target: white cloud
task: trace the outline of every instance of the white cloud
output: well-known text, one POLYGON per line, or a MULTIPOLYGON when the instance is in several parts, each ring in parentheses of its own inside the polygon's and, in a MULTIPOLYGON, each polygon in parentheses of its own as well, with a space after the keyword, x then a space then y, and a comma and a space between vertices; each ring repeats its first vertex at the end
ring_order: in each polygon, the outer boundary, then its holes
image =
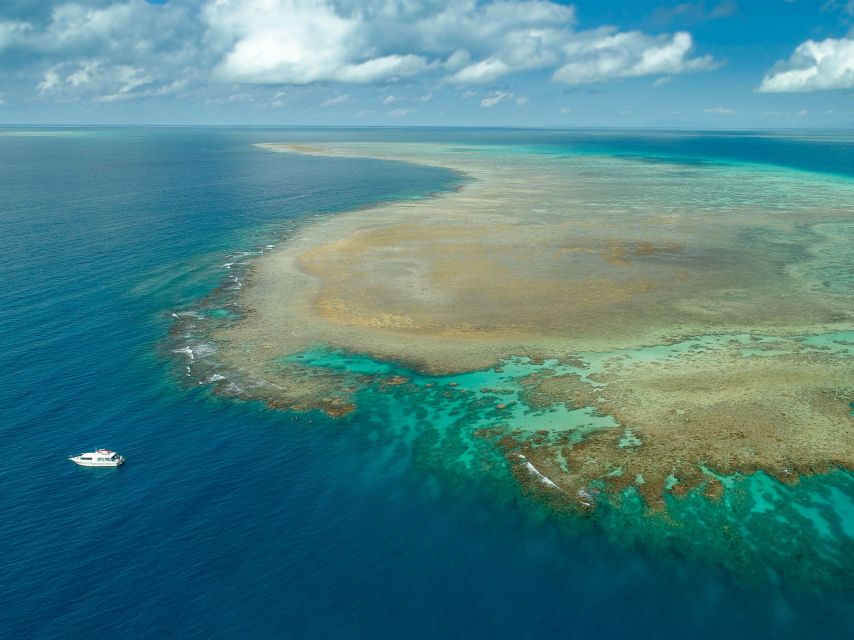
POLYGON ((158 86, 141 91, 135 91, 124 86, 113 94, 99 96, 96 100, 99 102, 113 102, 136 99, 144 97, 152 97, 169 95, 183 90, 187 84, 185 80, 176 80, 171 83, 158 86))
POLYGON ((102 3, 104 7, 89 7, 73 2, 58 4, 50 11, 49 18, 44 24, 0 21, 0 49, 11 48, 45 57, 58 56, 61 61, 70 61, 69 57, 109 60, 111 64, 126 63, 140 66, 143 60, 174 66, 191 59, 195 62, 201 62, 201 26, 189 8, 171 4, 167 7, 157 7, 142 0, 127 0, 123 2, 102 3))
POLYGON ((691 35, 686 32, 679 32, 672 35, 651 36, 637 31, 618 32, 609 27, 584 34, 565 45, 563 49, 569 62, 557 69, 553 76, 556 81, 567 84, 578 84, 603 81, 618 78, 665 74, 673 74, 714 69, 717 65, 710 55, 697 58, 688 57, 694 46, 691 35))
POLYGON ((446 56, 446 67, 454 72, 449 79, 457 83, 479 83, 491 81, 506 74, 558 64, 560 60, 560 45, 572 34, 575 23, 575 13, 572 7, 545 0, 506 0, 490 3, 471 0, 460 0, 452 3, 433 3, 439 10, 432 15, 425 15, 417 24, 417 36, 425 50, 441 57, 446 56))
POLYGON ((46 71, 41 82, 37 86, 40 93, 48 93, 53 91, 61 85, 62 81, 55 67, 46 71))
POLYGON ((271 101, 266 105, 272 108, 280 108, 286 104, 288 96, 286 92, 282 91, 279 91, 273 94, 271 101))
POLYGON ((526 104, 529 100, 527 96, 499 90, 481 100, 480 106, 484 108, 490 108, 497 105, 506 100, 514 100, 519 106, 526 104))
MULTIPOLYGON (((315 83, 389 83, 412 76, 430 74, 437 83, 474 84, 492 82, 507 75, 538 69, 554 70, 555 81, 574 84, 643 75, 666 75, 714 68, 710 56, 691 57, 693 42, 687 32, 652 36, 637 31, 623 32, 611 27, 579 31, 574 8, 553 0, 196 0, 155 4, 142 0, 62 1, 41 13, 42 20, 0 20, 0 50, 6 70, 12 70, 15 78, 39 78, 37 88, 45 99, 121 100, 173 93, 207 92, 209 99, 240 92, 233 85, 303 85, 315 83)), ((431 94, 407 99, 427 102, 431 94)))
POLYGON ((33 27, 29 24, 17 21, 7 21, 5 22, 0 22, 0 52, 4 49, 9 48, 24 41, 33 27))
POLYGON ((187 84, 185 80, 175 80, 167 84, 159 83, 141 68, 128 65, 110 65, 97 60, 84 60, 79 62, 55 65, 46 71, 37 87, 41 94, 57 96, 60 100, 73 101, 85 96, 95 102, 106 103, 166 95, 174 93, 184 88, 187 84))
POLYGON ((389 96, 386 96, 382 103, 385 105, 389 105, 402 100, 405 98, 397 96, 391 95, 387 95, 389 96))
POLYGON ((347 102, 350 98, 349 94, 342 94, 330 98, 320 103, 319 106, 322 108, 326 108, 340 105, 347 102))
POLYGON ((759 92, 800 92, 854 88, 854 38, 837 39, 829 38, 822 41, 807 40, 798 46, 787 61, 778 63, 775 69, 765 75, 759 88, 759 92))
POLYGON ((500 103, 506 99, 512 97, 512 93, 501 91, 495 91, 492 95, 482 99, 479 105, 484 108, 490 108, 500 103))
POLYGON ((228 51, 216 69, 218 76, 230 81, 269 84, 305 84, 324 81, 366 83, 421 73, 429 66, 426 58, 407 51, 379 52, 369 36, 370 23, 364 11, 357 11, 346 2, 340 7, 328 0, 209 0, 203 13, 208 26, 209 40, 226 44, 228 51))
MULTIPOLYGON (((806 109, 802 109, 795 111, 766 110, 759 112, 759 115, 765 117, 781 117, 790 118, 794 116, 803 117, 807 116, 810 112, 806 109)), ((825 112, 832 115, 833 111, 832 111, 825 112)))
POLYGON ((44 98, 62 101, 86 99, 98 102, 110 102, 171 94, 183 89, 205 64, 207 55, 199 45, 201 31, 192 22, 191 12, 185 7, 156 7, 141 0, 129 0, 95 7, 69 2, 52 7, 43 23, 0 22, 0 50, 13 50, 16 58, 29 61, 26 76, 42 78, 35 87, 44 98))
POLYGON ((673 78, 670 76, 663 76, 658 78, 653 82, 653 86, 656 87, 662 86, 671 82, 673 78))
POLYGON ((392 110, 388 112, 388 115, 392 117, 403 117, 408 115, 412 113, 415 109, 407 108, 398 108, 392 110))
POLYGON ((710 114, 723 115, 731 115, 735 114, 735 111, 729 108, 719 106, 715 107, 704 109, 704 113, 710 114))
POLYGON ((470 62, 471 58, 471 54, 467 51, 463 49, 458 49, 451 54, 444 63, 444 67, 450 70, 456 70, 462 68, 470 62))
POLYGON ((415 75, 425 71, 429 66, 423 57, 413 55, 391 55, 377 58, 356 64, 346 65, 328 79, 341 82, 360 83, 368 83, 384 79, 394 79, 405 76, 415 75))
POLYGON ((218 106, 240 104, 254 104, 256 101, 255 97, 245 92, 233 94, 222 96, 212 100, 207 101, 208 106, 218 106))
POLYGON ((451 82, 460 83, 476 83, 489 82, 507 74, 512 69, 500 59, 490 58, 471 65, 467 66, 459 71, 450 78, 451 82))
POLYGON ((390 81, 431 71, 448 73, 447 81, 464 84, 487 83, 514 72, 558 66, 554 79, 572 84, 603 81, 608 78, 705 70, 714 67, 711 57, 689 58, 693 44, 689 33, 651 36, 638 32, 622 33, 610 27, 589 31, 576 31, 575 9, 552 0, 443 1, 375 0, 208 0, 203 13, 207 28, 207 42, 217 43, 225 53, 215 70, 220 77, 233 82, 303 84, 326 81, 362 83, 390 81))
POLYGON ((236 93, 205 101, 208 106, 215 106, 219 107, 224 106, 245 105, 260 109, 278 109, 284 106, 288 103, 289 96, 284 92, 280 91, 276 92, 271 95, 262 90, 254 93, 244 92, 236 93))

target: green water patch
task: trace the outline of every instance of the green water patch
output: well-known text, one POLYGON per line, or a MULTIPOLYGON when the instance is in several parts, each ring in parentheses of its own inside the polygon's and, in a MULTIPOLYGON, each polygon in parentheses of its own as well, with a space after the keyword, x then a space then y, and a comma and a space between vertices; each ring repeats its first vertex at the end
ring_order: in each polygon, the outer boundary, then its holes
POLYGON ((585 431, 618 426, 612 417, 597 415, 592 407, 571 408, 561 402, 545 408, 531 407, 524 400, 525 388, 522 381, 529 376, 546 372, 550 375, 563 375, 582 372, 576 365, 563 365, 552 359, 536 363, 526 356, 505 360, 500 367, 466 373, 443 376, 429 376, 386 362, 375 360, 367 356, 350 354, 345 352, 318 348, 283 358, 283 362, 336 371, 352 375, 395 376, 407 379, 407 390, 417 389, 419 393, 432 397, 433 402, 424 403, 424 407, 436 406, 436 424, 445 424, 447 414, 455 418, 463 412, 459 405, 465 404, 477 409, 474 413, 466 412, 467 417, 474 418, 470 426, 475 429, 490 427, 499 422, 509 430, 524 432, 551 431, 585 431))
POLYGON ((281 363, 298 363, 305 366, 344 372, 359 375, 387 375, 401 370, 392 364, 375 360, 367 356, 328 349, 321 347, 316 347, 315 349, 283 357, 281 363))

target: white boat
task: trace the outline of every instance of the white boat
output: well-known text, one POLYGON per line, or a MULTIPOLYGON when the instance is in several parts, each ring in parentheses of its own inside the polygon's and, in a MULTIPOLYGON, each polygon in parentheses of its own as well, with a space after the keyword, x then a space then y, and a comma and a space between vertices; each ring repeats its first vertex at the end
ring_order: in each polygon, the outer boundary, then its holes
POLYGON ((99 467, 116 467, 124 463, 125 459, 120 455, 113 451, 105 449, 100 449, 94 452, 82 453, 80 455, 69 457, 70 460, 77 464, 82 466, 99 467))

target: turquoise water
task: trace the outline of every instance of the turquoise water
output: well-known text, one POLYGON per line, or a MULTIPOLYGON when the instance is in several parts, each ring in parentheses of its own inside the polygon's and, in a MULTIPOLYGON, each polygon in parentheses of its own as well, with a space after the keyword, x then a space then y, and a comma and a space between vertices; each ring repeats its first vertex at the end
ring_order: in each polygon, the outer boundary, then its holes
MULTIPOLYGON (((531 416, 513 382, 530 361, 508 361, 503 369, 432 380, 389 364, 318 348, 300 360, 307 367, 367 377, 406 374, 405 385, 365 384, 355 413, 339 421, 316 414, 289 414, 219 397, 183 374, 184 355, 170 353, 169 331, 182 331, 181 314, 199 313, 226 323, 233 313, 227 302, 249 260, 310 218, 390 198, 419 197, 458 185, 459 177, 445 171, 395 163, 263 153, 250 145, 278 140, 397 139, 489 144, 596 146, 604 154, 654 156, 674 147, 671 134, 573 134, 564 132, 194 129, 77 129, 70 135, 0 136, 0 245, 3 249, 0 333, 3 379, 0 388, 0 440, 2 447, 0 510, 0 622, 9 638, 83 637, 105 624, 119 637, 541 637, 848 638, 854 613, 854 576, 837 573, 814 589, 764 575, 754 581, 738 578, 694 550, 674 548, 652 524, 644 530, 632 504, 602 521, 554 518, 533 496, 523 494, 500 461, 483 457, 485 441, 468 428, 502 401, 520 429, 556 425, 552 410, 531 416), (93 446, 110 446, 128 457, 120 470, 78 469, 64 458, 93 446), (440 416, 421 398, 448 393, 440 416)), ((854 487, 849 473, 806 479, 794 493, 758 473, 740 502, 711 510, 699 495, 675 504, 694 525, 698 547, 706 543, 703 532, 733 514, 774 557, 775 518, 802 519, 813 552, 852 552, 838 541, 854 537, 854 487)), ((695 134, 677 139, 678 154, 687 161, 766 162, 804 172, 833 172, 833 180, 854 177, 850 140, 695 134)), ((580 431, 603 417, 564 410, 580 431)), ((815 347, 847 348, 843 337, 814 338, 815 347)), ((833 557, 829 566, 845 568, 846 559, 833 557)))

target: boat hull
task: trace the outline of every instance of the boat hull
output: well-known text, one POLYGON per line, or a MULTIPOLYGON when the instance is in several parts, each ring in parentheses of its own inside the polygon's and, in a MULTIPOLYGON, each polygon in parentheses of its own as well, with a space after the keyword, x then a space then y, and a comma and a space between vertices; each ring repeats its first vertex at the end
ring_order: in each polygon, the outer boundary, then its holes
POLYGON ((118 458, 117 460, 105 462, 95 461, 91 461, 81 460, 75 457, 71 457, 70 460, 76 464, 80 466, 93 467, 118 467, 124 463, 124 458, 118 458))

